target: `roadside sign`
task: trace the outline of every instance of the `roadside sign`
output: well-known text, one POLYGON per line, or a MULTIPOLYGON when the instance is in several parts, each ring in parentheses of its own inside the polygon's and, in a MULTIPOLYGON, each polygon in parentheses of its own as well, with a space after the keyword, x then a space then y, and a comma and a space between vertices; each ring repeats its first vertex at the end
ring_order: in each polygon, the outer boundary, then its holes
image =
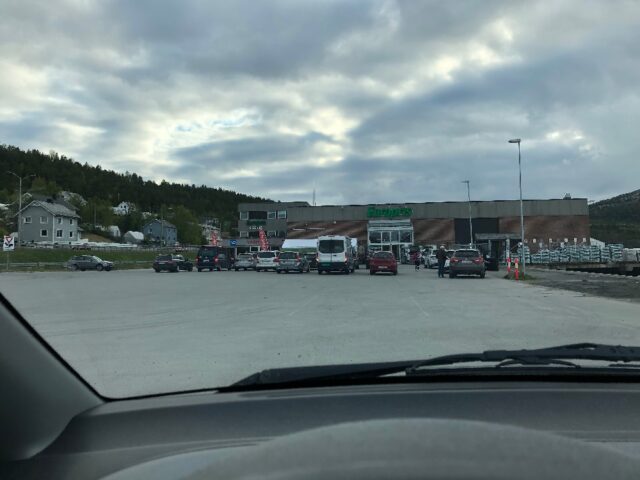
POLYGON ((4 236, 3 245, 3 251, 14 251, 15 247, 15 241, 14 237, 10 236, 4 236))
POLYGON ((230 246, 237 246, 237 240, 235 239, 231 239, 230 242, 230 246))

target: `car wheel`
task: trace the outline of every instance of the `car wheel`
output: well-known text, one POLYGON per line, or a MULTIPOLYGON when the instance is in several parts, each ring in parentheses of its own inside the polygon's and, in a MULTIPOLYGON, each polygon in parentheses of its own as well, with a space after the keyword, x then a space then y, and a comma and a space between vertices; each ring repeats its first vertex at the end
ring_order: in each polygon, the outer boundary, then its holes
POLYGON ((283 272, 280 270, 276 270, 277 275, 278 274, 281 274, 283 272))
POLYGON ((234 269, 237 273, 239 270, 239 268, 234 268, 234 269))
POLYGON ((480 274, 480 278, 485 278, 485 273, 483 270, 480 274))
POLYGON ((213 268, 209 268, 209 272, 212 272, 213 270, 213 268))
POLYGON ((322 274, 322 270, 318 269, 317 271, 318 275, 321 275, 322 274))
POLYGON ((104 265, 99 264, 96 266, 96 270, 98 271, 102 271, 104 267, 102 266, 104 265))
POLYGON ((193 267, 191 267, 187 270, 190 272, 194 271, 193 270, 193 267))
POLYGON ((393 275, 397 275, 399 273, 397 271, 393 271, 393 275))
POLYGON ((154 268, 154 270, 156 273, 160 273, 160 270, 156 268, 154 268))
POLYGON ((449 277, 451 278, 455 278, 456 276, 456 274, 452 272, 449 272, 449 277))
POLYGON ((76 264, 72 265, 71 270, 73 271, 77 271, 79 269, 78 265, 74 265, 76 264))
POLYGON ((376 273, 372 270, 369 271, 370 275, 374 275, 376 273))
POLYGON ((202 272, 202 269, 201 268, 197 268, 197 272, 202 272))

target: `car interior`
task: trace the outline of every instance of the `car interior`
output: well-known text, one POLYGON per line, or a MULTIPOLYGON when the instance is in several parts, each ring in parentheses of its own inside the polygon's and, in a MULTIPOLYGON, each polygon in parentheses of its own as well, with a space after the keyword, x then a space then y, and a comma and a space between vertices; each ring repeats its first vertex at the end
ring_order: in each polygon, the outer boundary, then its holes
POLYGON ((3 388, 0 397, 0 479, 77 478, 81 479, 328 478, 618 478, 637 478, 640 471, 640 388, 635 377, 615 377, 511 377, 477 380, 452 376, 410 379, 392 376, 366 381, 308 383, 301 386, 251 382, 225 388, 123 399, 105 399, 86 383, 2 297, 0 310, 0 378, 3 388))

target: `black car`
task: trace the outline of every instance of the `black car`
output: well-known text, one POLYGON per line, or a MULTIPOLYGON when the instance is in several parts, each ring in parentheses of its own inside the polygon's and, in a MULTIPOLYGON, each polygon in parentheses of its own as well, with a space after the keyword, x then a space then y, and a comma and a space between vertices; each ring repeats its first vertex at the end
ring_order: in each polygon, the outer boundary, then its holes
POLYGON ((485 267, 486 265, 486 270, 493 271, 498 271, 499 269, 499 262, 498 258, 487 254, 484 255, 485 267))
POLYGON ((178 259, 176 259, 174 255, 167 254, 165 255, 158 255, 154 261, 152 268, 156 273, 160 273, 161 271, 178 272, 179 270, 178 259))
POLYGON ((216 270, 221 271, 222 269, 231 270, 232 266, 231 261, 224 248, 216 246, 201 246, 198 251, 196 259, 196 268, 198 272, 208 269, 210 271, 216 270))

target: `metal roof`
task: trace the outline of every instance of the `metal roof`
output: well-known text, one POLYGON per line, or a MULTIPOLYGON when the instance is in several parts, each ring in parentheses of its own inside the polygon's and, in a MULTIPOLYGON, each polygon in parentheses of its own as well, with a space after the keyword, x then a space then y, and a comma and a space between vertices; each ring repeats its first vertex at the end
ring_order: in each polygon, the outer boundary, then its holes
POLYGON ((35 200, 30 203, 21 210, 22 213, 29 208, 34 207, 38 207, 42 208, 49 213, 56 216, 61 216, 73 218, 80 218, 80 216, 72 210, 61 204, 57 203, 49 202, 45 201, 35 200))

